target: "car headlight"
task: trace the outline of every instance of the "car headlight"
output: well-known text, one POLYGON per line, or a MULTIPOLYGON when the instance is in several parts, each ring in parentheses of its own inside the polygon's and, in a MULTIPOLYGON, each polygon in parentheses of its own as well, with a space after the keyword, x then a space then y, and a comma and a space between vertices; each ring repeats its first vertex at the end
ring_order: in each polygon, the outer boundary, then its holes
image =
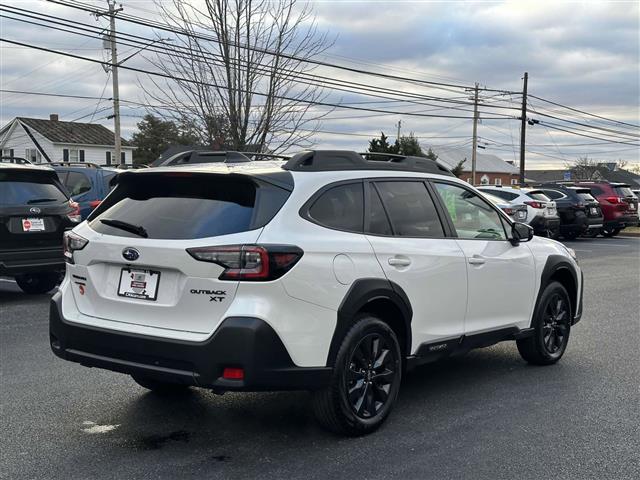
POLYGON ((577 256, 575 250, 571 248, 564 246, 565 249, 572 258, 577 262, 578 262, 577 256))

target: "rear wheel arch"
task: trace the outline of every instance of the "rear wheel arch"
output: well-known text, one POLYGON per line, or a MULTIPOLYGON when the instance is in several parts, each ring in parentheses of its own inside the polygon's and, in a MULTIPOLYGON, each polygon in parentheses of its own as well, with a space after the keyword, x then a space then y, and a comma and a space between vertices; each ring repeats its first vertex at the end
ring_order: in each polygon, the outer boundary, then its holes
POLYGON ((361 313, 369 313, 379 318, 390 326, 396 335, 400 344, 403 355, 410 355, 412 336, 411 328, 412 310, 410 302, 404 290, 398 285, 386 279, 374 278, 358 279, 353 283, 344 298, 338 310, 336 326, 332 338, 328 354, 326 366, 330 366, 334 364, 343 338, 361 313))

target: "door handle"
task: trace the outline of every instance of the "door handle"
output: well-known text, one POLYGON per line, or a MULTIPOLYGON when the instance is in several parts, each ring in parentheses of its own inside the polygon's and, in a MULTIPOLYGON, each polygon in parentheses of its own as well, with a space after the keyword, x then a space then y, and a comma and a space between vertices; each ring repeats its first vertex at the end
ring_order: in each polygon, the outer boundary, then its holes
POLYGON ((399 267, 406 267, 410 265, 412 261, 408 258, 404 257, 393 257, 388 259, 388 263, 390 266, 399 267))
POLYGON ((474 265, 482 265, 486 263, 486 259, 483 257, 479 255, 474 255, 468 259, 468 263, 474 265))

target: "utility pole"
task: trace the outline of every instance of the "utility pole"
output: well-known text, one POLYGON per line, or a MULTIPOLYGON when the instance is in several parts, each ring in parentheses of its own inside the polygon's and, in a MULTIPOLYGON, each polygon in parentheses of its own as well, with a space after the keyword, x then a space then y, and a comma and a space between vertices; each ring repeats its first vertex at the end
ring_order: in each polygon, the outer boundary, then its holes
POLYGON ((519 181, 521 186, 525 186, 525 140, 526 136, 527 114, 527 98, 528 76, 528 72, 525 72, 523 80, 524 80, 523 86, 522 101, 521 124, 520 153, 520 164, 519 181))
POLYGON ((477 149, 477 126, 479 114, 478 113, 478 102, 479 86, 476 81, 474 91, 474 105, 473 128, 472 151, 472 185, 476 186, 476 171, 477 149))
POLYGON ((397 140, 398 144, 400 144, 401 126, 401 120, 399 120, 397 124, 397 140))
POLYGON ((117 13, 123 9, 121 5, 117 10, 115 0, 108 0, 109 10, 108 14, 110 18, 110 30, 109 35, 111 54, 111 68, 113 91, 113 107, 115 152, 114 156, 113 163, 123 163, 121 153, 121 139, 120 116, 119 86, 118 81, 118 69, 117 50, 116 37, 115 18, 117 13))

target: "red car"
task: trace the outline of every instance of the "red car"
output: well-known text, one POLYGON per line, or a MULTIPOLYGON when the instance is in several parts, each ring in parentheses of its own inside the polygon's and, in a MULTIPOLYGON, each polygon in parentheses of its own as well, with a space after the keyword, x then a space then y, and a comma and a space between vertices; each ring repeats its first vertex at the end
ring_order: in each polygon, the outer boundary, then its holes
POLYGON ((620 183, 613 183, 605 181, 581 181, 574 184, 590 189, 592 194, 598 201, 604 216, 602 234, 606 237, 612 237, 616 235, 627 226, 636 225, 638 221, 638 199, 633 193, 629 185, 620 183))

